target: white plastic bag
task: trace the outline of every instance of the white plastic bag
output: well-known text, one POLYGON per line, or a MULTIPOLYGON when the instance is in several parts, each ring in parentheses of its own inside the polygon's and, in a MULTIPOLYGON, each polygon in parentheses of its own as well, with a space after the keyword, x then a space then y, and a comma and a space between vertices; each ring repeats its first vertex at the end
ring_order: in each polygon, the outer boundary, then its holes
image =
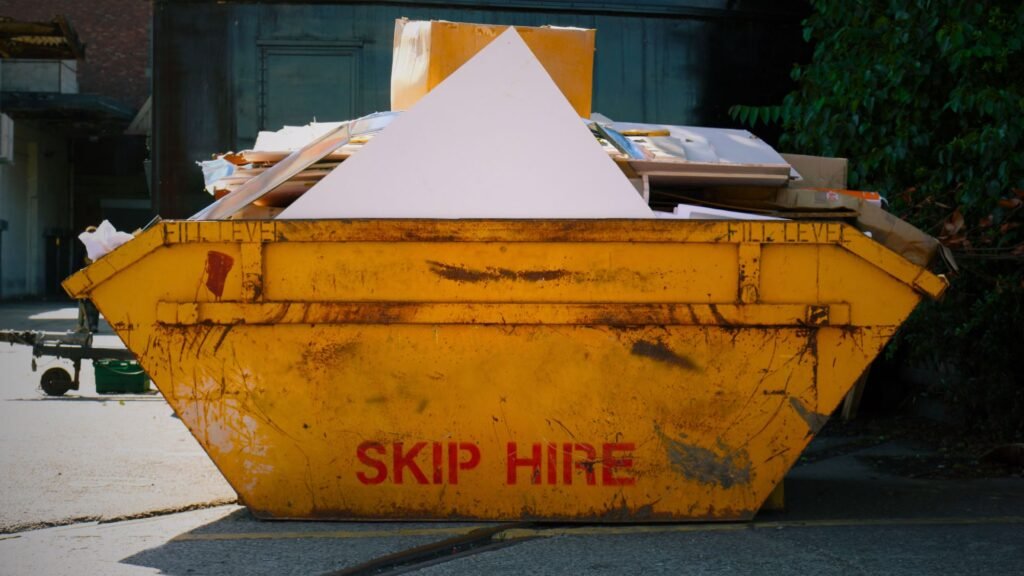
POLYGON ((204 177, 204 185, 207 192, 213 195, 214 191, 213 184, 219 180, 231 176, 237 169, 235 165, 221 158, 213 160, 200 162, 196 163, 201 167, 204 177))
POLYGON ((133 234, 117 231, 114 227, 108 220, 104 220, 96 229, 94 232, 83 232, 78 237, 86 247, 88 258, 95 261, 125 243, 134 238, 133 234))

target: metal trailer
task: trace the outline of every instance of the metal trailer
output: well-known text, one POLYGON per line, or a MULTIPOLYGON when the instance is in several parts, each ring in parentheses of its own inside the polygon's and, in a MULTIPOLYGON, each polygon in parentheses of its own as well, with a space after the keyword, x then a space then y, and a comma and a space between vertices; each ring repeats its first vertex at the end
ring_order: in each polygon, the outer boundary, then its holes
POLYGON ((80 386, 80 373, 82 360, 102 360, 106 359, 121 360, 135 360, 135 355, 129 350, 122 348, 114 348, 96 347, 92 345, 92 333, 87 331, 69 331, 64 333, 35 331, 0 330, 0 342, 31 346, 33 355, 32 362, 33 373, 38 369, 36 359, 44 356, 71 360, 73 364, 74 374, 70 374, 64 367, 51 367, 43 372, 40 379, 40 387, 48 396, 60 396, 71 390, 78 390, 80 386))

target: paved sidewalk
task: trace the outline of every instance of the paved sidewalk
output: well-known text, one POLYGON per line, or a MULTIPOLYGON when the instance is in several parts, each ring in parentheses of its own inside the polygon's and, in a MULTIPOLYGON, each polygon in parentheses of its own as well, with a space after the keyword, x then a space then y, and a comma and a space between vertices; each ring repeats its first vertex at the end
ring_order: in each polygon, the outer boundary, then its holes
MULTIPOLYGON (((97 395, 90 361, 83 362, 81 390, 70 392, 61 397, 47 397, 39 388, 39 376, 47 367, 60 365, 70 369, 71 362, 46 358, 38 360, 39 370, 32 373, 30 347, 0 343, 0 471, 0 533, 87 519, 109 519, 235 501, 234 493, 158 392, 142 395, 97 395)), ((26 330, 62 331, 74 327, 77 313, 73 303, 17 303, 0 305, 0 328, 26 330)), ((94 344, 113 348, 121 343, 104 322, 94 344)))

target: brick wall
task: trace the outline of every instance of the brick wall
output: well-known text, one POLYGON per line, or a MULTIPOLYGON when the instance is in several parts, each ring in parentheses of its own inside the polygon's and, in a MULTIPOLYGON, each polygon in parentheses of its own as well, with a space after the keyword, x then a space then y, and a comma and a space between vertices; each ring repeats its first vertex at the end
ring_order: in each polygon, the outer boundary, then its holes
POLYGON ((79 92, 100 94, 114 98, 138 109, 150 93, 149 54, 150 37, 149 30, 152 18, 152 0, 0 0, 0 15, 24 21, 49 21, 59 14, 64 15, 78 34, 80 41, 86 44, 86 58, 78 64, 79 92))

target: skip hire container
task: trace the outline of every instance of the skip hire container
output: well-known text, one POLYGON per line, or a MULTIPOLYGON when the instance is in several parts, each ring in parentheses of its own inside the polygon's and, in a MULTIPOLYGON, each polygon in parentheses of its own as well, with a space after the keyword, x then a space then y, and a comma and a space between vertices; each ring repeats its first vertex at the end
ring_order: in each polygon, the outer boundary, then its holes
POLYGON ((248 507, 259 517, 307 519, 533 519, 612 522, 747 519, 753 516, 848 390, 923 296, 940 297, 947 283, 843 223, 645 220, 508 221, 504 220, 328 220, 320 221, 163 221, 65 281, 69 294, 93 300, 248 507))

